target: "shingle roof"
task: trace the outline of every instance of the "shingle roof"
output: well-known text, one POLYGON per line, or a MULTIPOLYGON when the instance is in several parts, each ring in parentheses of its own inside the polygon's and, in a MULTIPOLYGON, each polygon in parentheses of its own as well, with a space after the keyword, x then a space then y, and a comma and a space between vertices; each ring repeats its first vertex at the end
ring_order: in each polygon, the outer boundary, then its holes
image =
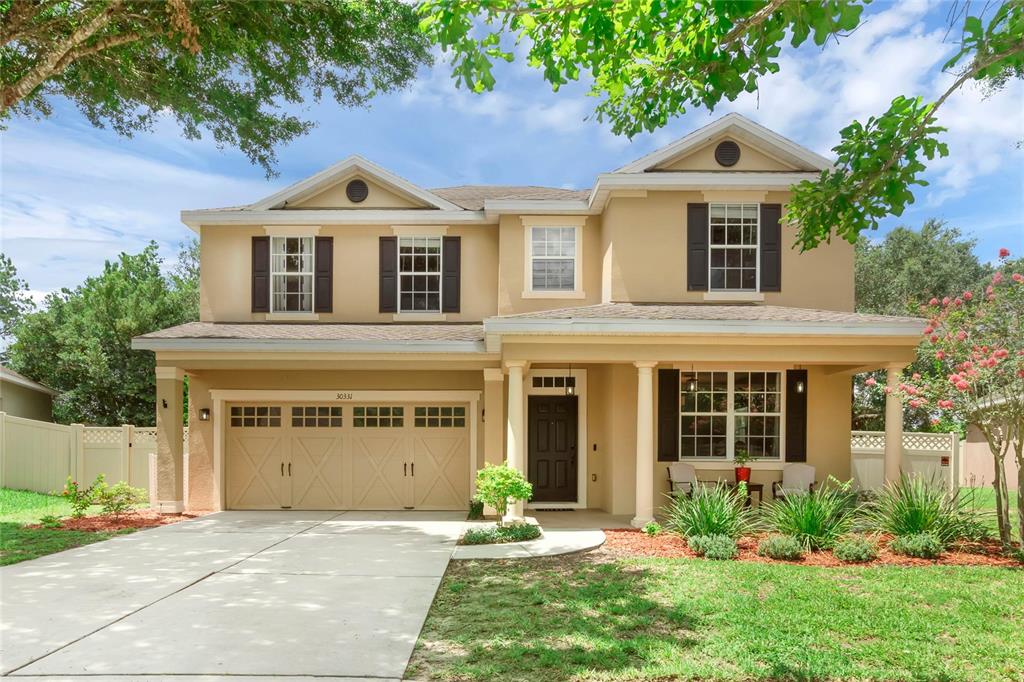
POLYGON ((58 395, 58 392, 43 384, 30 379, 19 373, 4 366, 0 365, 0 379, 16 384, 20 385, 33 390, 51 395, 58 395))
POLYGON ((222 339, 226 340, 321 341, 439 342, 454 341, 478 342, 484 339, 483 325, 479 324, 321 324, 301 323, 289 324, 193 322, 141 335, 138 339, 222 339))
POLYGON ((536 186, 465 185, 452 187, 431 189, 429 191, 444 199, 458 205, 467 210, 482 210, 484 206, 484 201, 489 199, 502 200, 586 200, 590 194, 590 190, 576 190, 536 186))
POLYGON ((606 303, 588 306, 548 310, 504 316, 498 319, 507 320, 521 319, 554 320, 681 320, 706 321, 749 321, 844 324, 924 324, 924 320, 918 318, 879 315, 755 304, 724 304, 606 303))

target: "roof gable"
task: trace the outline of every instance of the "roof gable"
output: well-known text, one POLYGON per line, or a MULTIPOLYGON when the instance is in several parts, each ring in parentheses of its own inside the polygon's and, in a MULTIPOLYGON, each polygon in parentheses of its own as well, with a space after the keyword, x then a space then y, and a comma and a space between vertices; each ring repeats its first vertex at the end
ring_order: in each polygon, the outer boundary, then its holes
POLYGON ((268 210, 290 208, 415 208, 449 210, 462 210, 458 206, 410 182, 359 156, 353 155, 332 166, 248 206, 249 210, 268 210), (357 177, 366 181, 371 190, 369 199, 377 195, 372 203, 355 203, 348 201, 343 187, 348 181, 357 177))
POLYGON ((736 113, 730 113, 674 142, 618 169, 615 173, 632 173, 699 170, 704 171, 818 171, 832 167, 829 160, 802 146, 736 113), (741 146, 741 159, 737 166, 724 168, 716 163, 713 158, 714 146, 724 139, 731 139, 741 146))

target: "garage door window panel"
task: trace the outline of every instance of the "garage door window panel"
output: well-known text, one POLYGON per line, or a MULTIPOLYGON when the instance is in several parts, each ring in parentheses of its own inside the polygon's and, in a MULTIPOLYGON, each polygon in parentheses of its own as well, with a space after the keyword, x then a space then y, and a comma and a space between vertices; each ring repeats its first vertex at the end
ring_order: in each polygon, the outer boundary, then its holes
POLYGON ((416 406, 414 410, 414 426, 418 428, 463 428, 466 424, 466 411, 464 406, 416 406))
POLYGON ((400 406, 355 406, 353 410, 353 426, 357 428, 399 428, 404 426, 404 408, 400 406))
POLYGON ((314 427, 339 427, 343 426, 342 406, 293 406, 292 411, 292 426, 309 428, 314 427))
POLYGON ((281 427, 281 406, 232 406, 230 412, 232 427, 281 427))

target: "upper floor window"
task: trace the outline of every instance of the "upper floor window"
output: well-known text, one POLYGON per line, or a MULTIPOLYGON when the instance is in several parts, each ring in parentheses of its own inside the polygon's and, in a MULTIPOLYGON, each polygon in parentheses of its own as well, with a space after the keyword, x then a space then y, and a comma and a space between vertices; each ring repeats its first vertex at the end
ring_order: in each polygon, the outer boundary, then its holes
POLYGON ((574 292, 577 288, 576 276, 577 268, 577 227, 531 227, 530 252, 530 264, 531 290, 538 291, 574 292))
POLYGON ((313 312, 314 243, 314 237, 272 237, 271 242, 271 260, 272 312, 313 312))
POLYGON ((399 237, 399 312, 441 313, 442 237, 438 236, 399 237))
POLYGON ((710 204, 709 209, 709 226, 710 290, 758 291, 758 272, 759 204, 710 204))

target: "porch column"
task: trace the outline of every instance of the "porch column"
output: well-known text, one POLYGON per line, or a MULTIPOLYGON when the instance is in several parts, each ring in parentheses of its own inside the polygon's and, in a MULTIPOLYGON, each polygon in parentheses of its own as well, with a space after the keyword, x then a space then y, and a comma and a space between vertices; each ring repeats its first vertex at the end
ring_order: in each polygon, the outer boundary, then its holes
POLYGON ((484 463, 495 464, 501 464, 504 459, 504 450, 503 435, 506 425, 504 414, 503 394, 504 384, 504 374, 502 368, 484 368, 484 375, 484 463))
POLYGON ((183 386, 184 372, 178 367, 158 367, 156 369, 156 422, 157 432, 156 509, 163 513, 178 513, 184 510, 183 431, 183 386))
MULTIPOLYGON (((526 447, 525 438, 526 432, 524 420, 524 388, 523 383, 527 363, 523 361, 507 362, 508 374, 507 425, 506 460, 508 466, 519 471, 526 477, 526 447)), ((523 518, 523 502, 518 502, 509 510, 509 516, 518 519, 523 518)))
POLYGON ((631 522, 634 527, 641 527, 654 519, 653 495, 654 481, 654 446, 653 369, 656 363, 652 362, 635 362, 638 372, 637 397, 636 451, 636 476, 635 515, 631 522))
POLYGON ((886 482, 898 480, 900 476, 901 467, 903 435, 903 415, 902 400, 900 396, 896 394, 902 373, 903 366, 889 366, 887 370, 887 387, 892 391, 886 395, 885 406, 885 437, 884 460, 884 476, 886 482))

